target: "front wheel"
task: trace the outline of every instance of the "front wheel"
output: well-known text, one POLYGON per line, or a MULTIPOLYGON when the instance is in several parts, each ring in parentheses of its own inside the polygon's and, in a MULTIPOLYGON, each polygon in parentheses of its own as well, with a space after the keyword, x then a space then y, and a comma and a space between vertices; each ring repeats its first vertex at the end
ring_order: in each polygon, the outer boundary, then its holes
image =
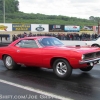
POLYGON ((53 70, 56 75, 60 78, 64 79, 69 78, 72 73, 72 69, 70 65, 67 60, 63 59, 56 59, 58 60, 54 61, 53 66, 53 70))
POLYGON ((5 55, 3 59, 4 64, 7 69, 19 69, 20 67, 20 65, 16 64, 12 58, 11 56, 7 55, 5 55))
POLYGON ((81 71, 88 71, 92 70, 93 66, 91 66, 84 68, 80 68, 81 71))

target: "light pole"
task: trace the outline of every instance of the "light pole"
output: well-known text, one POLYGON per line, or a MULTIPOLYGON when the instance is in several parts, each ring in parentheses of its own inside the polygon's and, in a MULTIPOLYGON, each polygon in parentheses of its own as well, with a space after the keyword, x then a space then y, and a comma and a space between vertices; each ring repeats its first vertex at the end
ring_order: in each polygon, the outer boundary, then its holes
POLYGON ((3 0, 3 18, 5 24, 5 0, 3 0))
POLYGON ((100 19, 98 22, 98 35, 100 35, 100 19))

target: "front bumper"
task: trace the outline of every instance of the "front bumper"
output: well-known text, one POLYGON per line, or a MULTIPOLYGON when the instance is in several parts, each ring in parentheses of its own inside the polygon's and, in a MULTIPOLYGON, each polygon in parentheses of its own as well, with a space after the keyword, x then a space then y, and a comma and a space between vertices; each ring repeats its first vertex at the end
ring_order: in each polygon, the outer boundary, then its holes
POLYGON ((79 64, 84 64, 93 62, 93 63, 97 61, 98 64, 100 60, 100 58, 94 58, 96 59, 87 60, 83 60, 79 61, 79 64))

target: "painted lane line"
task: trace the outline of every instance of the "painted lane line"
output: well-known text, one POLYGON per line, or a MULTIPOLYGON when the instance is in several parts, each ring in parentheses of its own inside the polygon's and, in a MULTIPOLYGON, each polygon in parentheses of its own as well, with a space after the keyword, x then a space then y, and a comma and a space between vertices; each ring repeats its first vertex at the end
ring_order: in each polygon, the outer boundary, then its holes
POLYGON ((0 82, 5 84, 13 86, 26 90, 40 94, 41 94, 52 97, 53 98, 63 100, 73 100, 73 99, 61 96, 48 92, 37 89, 31 87, 25 86, 11 82, 4 80, 0 79, 0 82))

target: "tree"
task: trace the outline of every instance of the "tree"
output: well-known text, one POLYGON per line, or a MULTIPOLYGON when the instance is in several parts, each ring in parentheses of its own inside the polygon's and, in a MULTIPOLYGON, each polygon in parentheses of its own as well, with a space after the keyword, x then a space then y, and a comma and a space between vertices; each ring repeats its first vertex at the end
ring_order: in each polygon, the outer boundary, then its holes
MULTIPOLYGON (((19 1, 17 0, 5 0, 5 12, 8 13, 13 13, 19 11, 19 1)), ((3 12, 3 0, 0 0, 0 12, 3 12)))
POLYGON ((0 15, 3 11, 3 0, 0 0, 0 15))
POLYGON ((94 16, 90 16, 89 19, 90 20, 94 20, 94 16))

